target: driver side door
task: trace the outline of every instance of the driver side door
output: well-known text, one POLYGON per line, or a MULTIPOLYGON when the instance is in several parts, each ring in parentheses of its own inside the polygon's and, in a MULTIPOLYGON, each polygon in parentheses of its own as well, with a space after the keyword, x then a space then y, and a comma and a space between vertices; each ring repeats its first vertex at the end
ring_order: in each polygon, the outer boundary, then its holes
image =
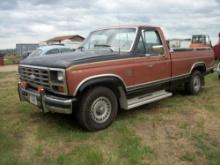
POLYGON ((137 46, 135 53, 136 51, 136 56, 139 57, 135 61, 136 64, 134 68, 135 84, 136 85, 132 88, 135 89, 147 89, 147 88, 151 89, 155 87, 159 87, 165 83, 170 81, 171 75, 171 63, 169 55, 166 55, 165 51, 164 46, 165 43, 163 43, 160 37, 160 32, 155 29, 143 29, 141 32, 139 40, 137 46))

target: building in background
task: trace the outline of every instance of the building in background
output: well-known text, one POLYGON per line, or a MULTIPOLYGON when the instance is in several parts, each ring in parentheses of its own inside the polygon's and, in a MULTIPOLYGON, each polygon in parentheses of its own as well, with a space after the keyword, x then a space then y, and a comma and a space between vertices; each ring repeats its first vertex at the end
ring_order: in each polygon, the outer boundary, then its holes
POLYGON ((22 56, 33 51, 34 50, 36 50, 39 46, 39 44, 27 44, 29 43, 25 44, 21 43, 22 44, 16 44, 16 55, 21 56, 22 56))
POLYGON ((85 38, 79 35, 69 35, 67 36, 60 36, 52 38, 46 41, 45 41, 47 45, 62 44, 73 49, 75 49, 79 47, 84 40, 85 38))
POLYGON ((169 47, 173 49, 184 48, 190 48, 191 40, 192 39, 170 39, 169 42, 169 47))

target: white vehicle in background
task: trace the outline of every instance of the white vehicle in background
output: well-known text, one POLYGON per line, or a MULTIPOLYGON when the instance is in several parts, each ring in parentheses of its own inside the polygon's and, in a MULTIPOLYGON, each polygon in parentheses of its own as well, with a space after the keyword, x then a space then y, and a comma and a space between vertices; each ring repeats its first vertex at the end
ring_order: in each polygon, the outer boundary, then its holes
POLYGON ((220 63, 219 63, 216 70, 218 74, 219 80, 220 78, 220 63))
POLYGON ((68 52, 72 52, 75 50, 73 50, 68 47, 61 45, 49 45, 47 46, 42 46, 38 48, 29 55, 28 57, 44 56, 50 55, 53 54, 60 54, 68 52))

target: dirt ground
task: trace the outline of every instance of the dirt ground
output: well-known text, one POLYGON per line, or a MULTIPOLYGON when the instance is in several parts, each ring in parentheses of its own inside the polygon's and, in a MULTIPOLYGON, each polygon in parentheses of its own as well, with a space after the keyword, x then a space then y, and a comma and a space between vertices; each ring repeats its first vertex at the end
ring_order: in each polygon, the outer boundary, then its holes
POLYGON ((0 72, 11 72, 19 70, 18 69, 18 65, 3 65, 5 66, 0 66, 0 72))
MULTIPOLYGON (((216 73, 206 76, 206 84, 199 95, 195 96, 187 95, 183 90, 176 91, 172 97, 150 104, 139 107, 130 111, 119 111, 117 118, 112 125, 104 130, 96 132, 87 132, 81 129, 74 115, 66 115, 51 113, 44 114, 37 108, 28 103, 19 101, 17 90, 18 74, 15 72, 0 72, 0 156, 0 165, 23 165, 27 164, 54 165, 97 165, 113 165, 117 164, 122 165, 149 165, 220 165, 220 82, 216 73)), ((16 66, 4 67, 4 71, 8 69, 16 68, 16 66)))

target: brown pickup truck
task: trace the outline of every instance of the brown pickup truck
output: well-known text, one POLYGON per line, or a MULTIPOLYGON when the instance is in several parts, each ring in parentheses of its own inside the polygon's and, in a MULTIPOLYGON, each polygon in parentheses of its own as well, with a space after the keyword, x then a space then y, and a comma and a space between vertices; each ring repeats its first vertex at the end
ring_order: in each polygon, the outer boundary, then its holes
POLYGON ((174 89, 180 85, 184 85, 186 90, 190 94, 198 94, 204 84, 204 75, 213 71, 214 57, 213 49, 204 49, 194 50, 186 49, 173 51, 169 50, 163 34, 159 27, 143 26, 122 26, 120 27, 104 28, 90 33, 90 34, 80 48, 75 52, 58 55, 54 54, 49 56, 27 58, 20 63, 19 68, 20 81, 18 85, 18 91, 21 101, 25 100, 39 107, 44 112, 53 112, 69 114, 75 112, 82 127, 91 131, 102 129, 110 125, 116 117, 119 109, 127 110, 171 96, 174 89))

